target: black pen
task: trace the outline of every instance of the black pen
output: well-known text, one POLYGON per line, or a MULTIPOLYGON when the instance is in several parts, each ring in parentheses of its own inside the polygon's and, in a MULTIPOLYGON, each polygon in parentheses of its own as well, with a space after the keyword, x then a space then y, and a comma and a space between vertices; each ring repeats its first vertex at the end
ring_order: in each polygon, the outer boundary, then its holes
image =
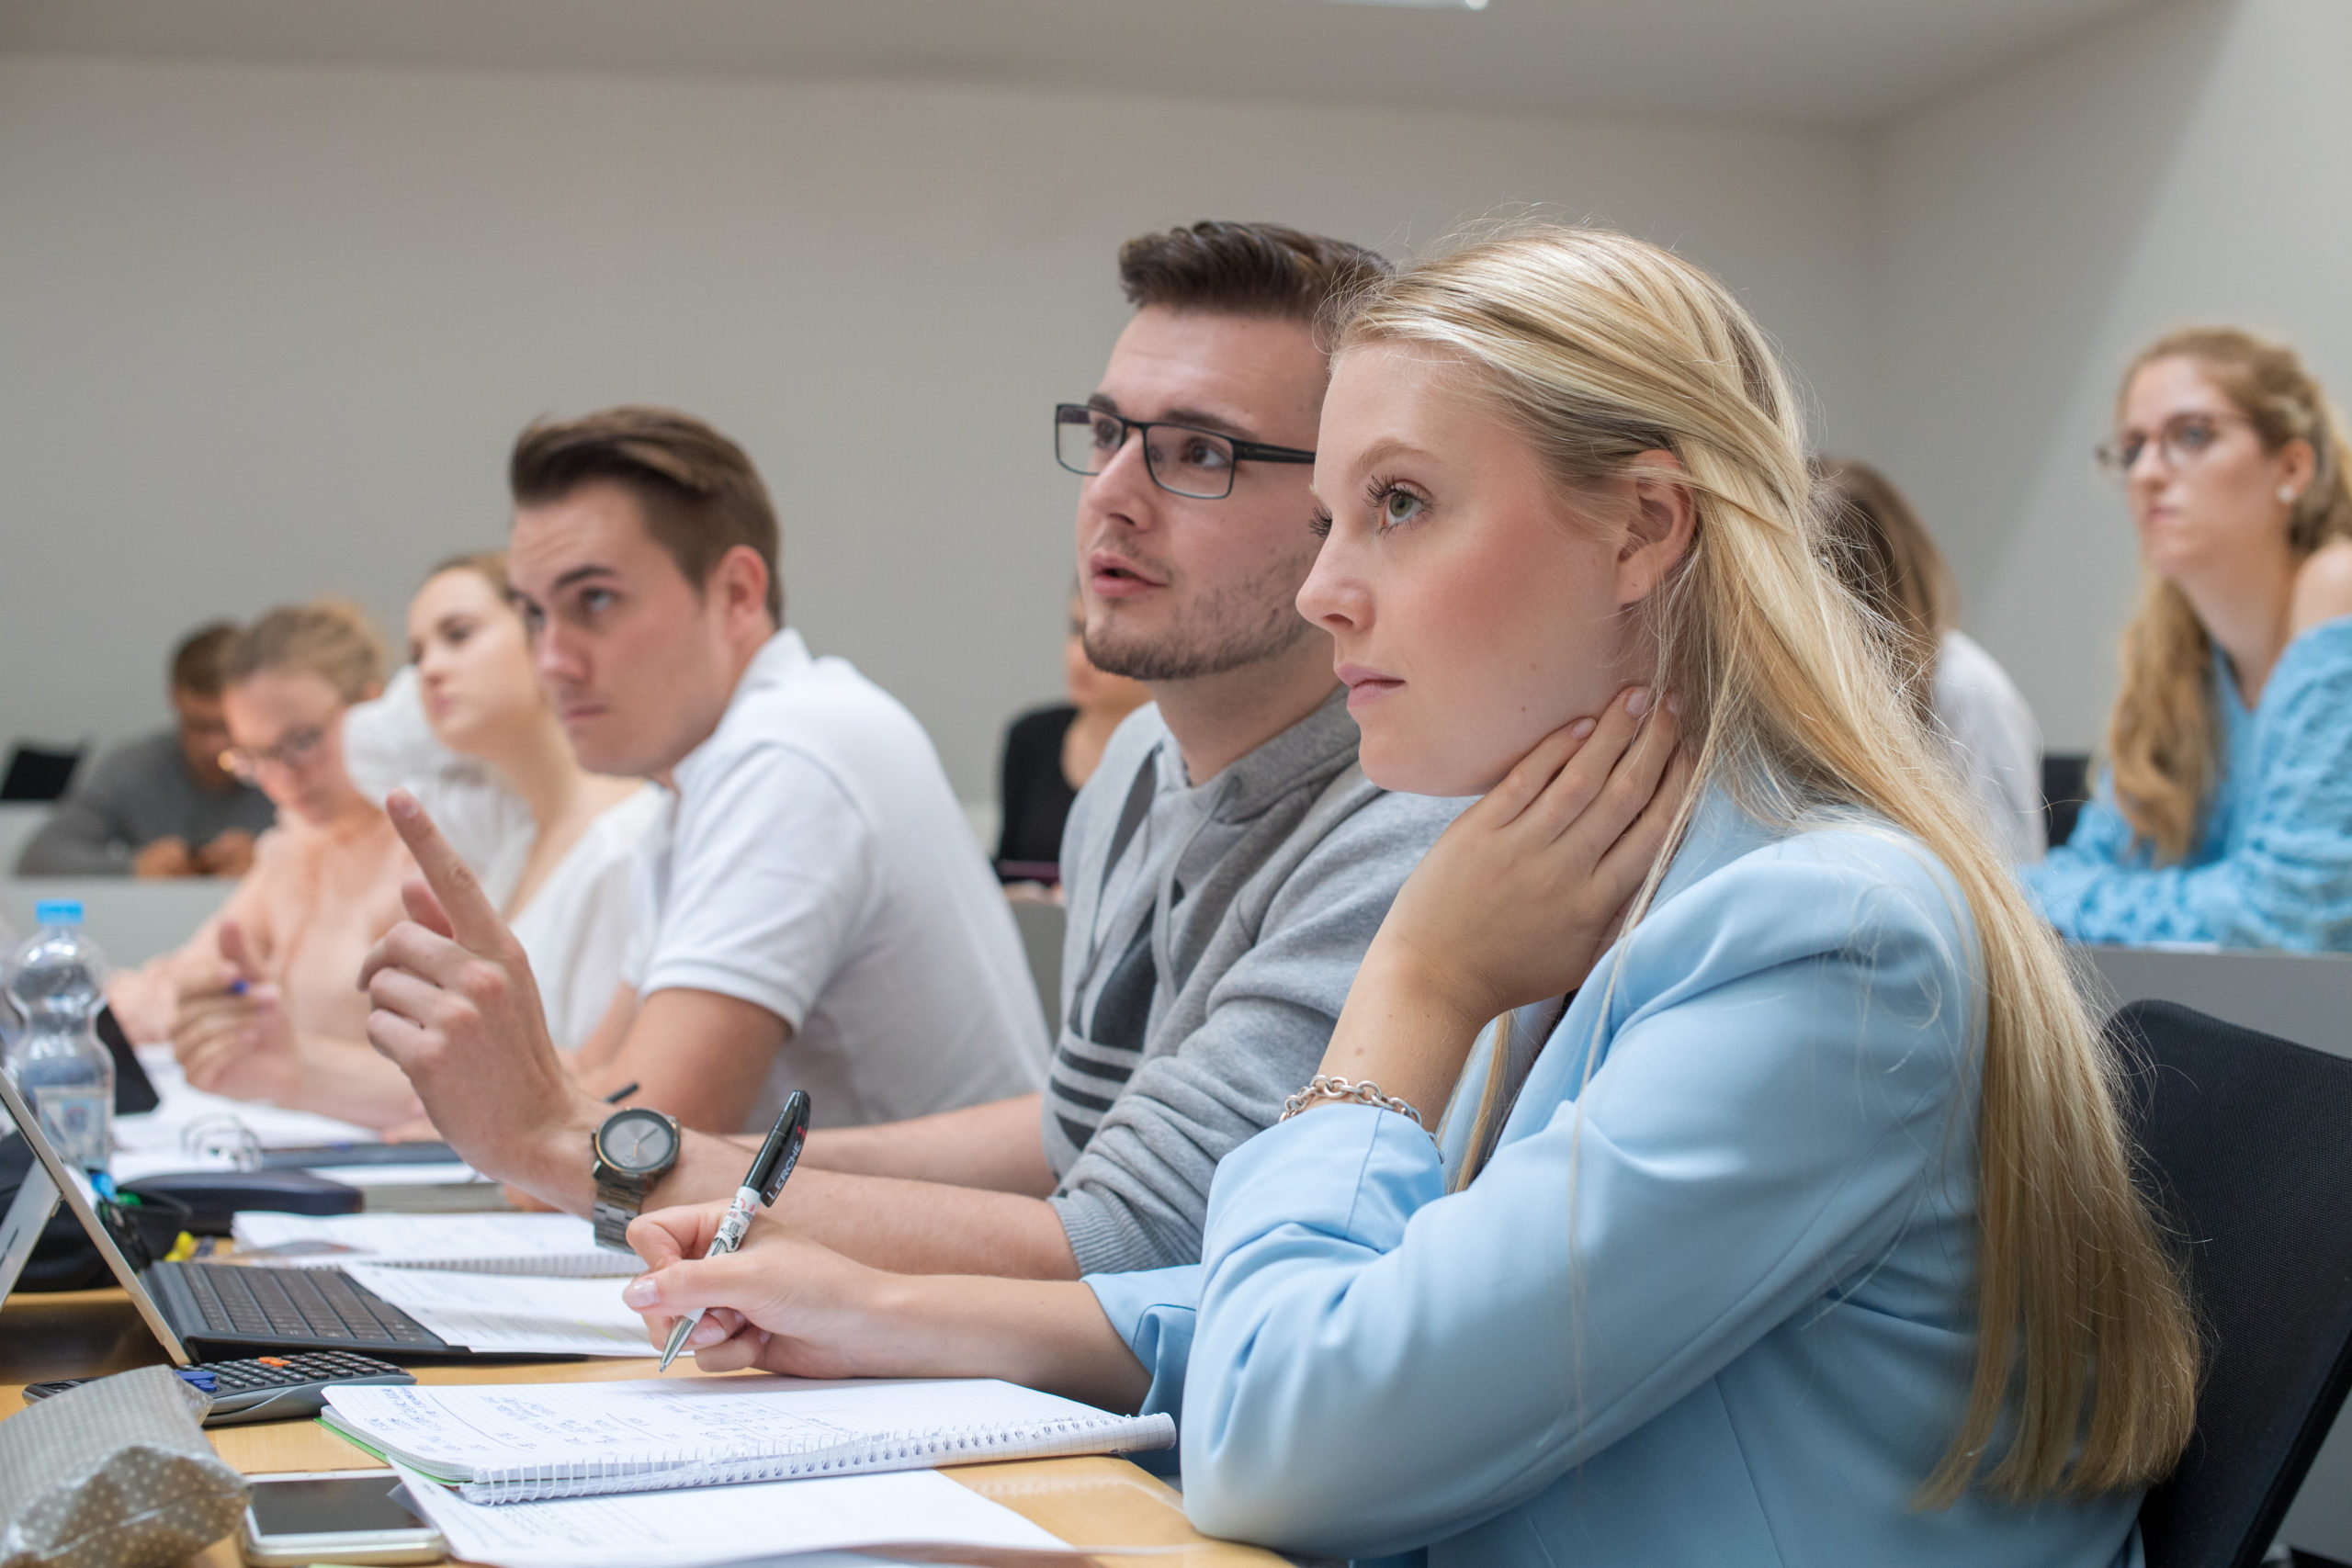
MULTIPOLYGON (((757 1210, 773 1204, 795 1168, 804 1143, 810 1114, 810 1102, 806 1091, 796 1089, 791 1094, 733 1199, 705 1257, 713 1258, 737 1250, 757 1210)), ((688 1335, 705 1314, 700 1307, 675 1321, 658 1369, 665 1371, 684 1346, 688 1335)))

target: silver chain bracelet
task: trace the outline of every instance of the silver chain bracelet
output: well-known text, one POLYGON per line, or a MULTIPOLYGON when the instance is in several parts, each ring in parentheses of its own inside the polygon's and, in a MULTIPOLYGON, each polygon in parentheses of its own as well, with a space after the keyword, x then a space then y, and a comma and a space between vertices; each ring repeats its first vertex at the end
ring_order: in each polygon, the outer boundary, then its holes
POLYGON ((1318 1074, 1302 1089, 1287 1098, 1280 1121, 1287 1121, 1311 1106, 1328 1100, 1361 1103, 1404 1115, 1427 1133, 1428 1129, 1419 1111, 1408 1102, 1383 1092, 1371 1080, 1352 1081, 1344 1078, 1318 1074))

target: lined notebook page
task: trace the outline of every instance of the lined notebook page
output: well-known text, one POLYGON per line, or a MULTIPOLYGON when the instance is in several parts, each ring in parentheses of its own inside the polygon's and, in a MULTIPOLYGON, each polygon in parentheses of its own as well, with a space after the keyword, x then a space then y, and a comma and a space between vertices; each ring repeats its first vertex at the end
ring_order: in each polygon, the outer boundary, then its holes
POLYGON ((465 1483, 468 1498, 488 1501, 927 1467, 989 1458, 1112 1452, 1166 1446, 1175 1435, 1167 1416, 1128 1417, 994 1380, 822 1382, 763 1376, 662 1379, 614 1383, 336 1388, 329 1392, 329 1424, 438 1480, 465 1483))

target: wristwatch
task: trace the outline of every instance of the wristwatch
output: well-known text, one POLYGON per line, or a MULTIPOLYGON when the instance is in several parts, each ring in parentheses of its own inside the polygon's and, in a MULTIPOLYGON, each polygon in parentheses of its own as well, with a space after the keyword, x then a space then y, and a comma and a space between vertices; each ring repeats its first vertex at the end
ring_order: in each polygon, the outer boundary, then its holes
POLYGON ((674 1166, 681 1145, 680 1125, 674 1118, 649 1108, 632 1107, 615 1112, 591 1135, 592 1172, 595 1189, 594 1213, 595 1240, 604 1247, 628 1251, 625 1230, 639 1214, 650 1188, 674 1166))

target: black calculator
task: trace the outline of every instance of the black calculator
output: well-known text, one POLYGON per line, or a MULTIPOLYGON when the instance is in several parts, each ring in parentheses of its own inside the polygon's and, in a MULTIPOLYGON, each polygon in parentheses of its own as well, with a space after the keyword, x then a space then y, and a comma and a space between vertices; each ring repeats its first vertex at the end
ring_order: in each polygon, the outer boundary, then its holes
MULTIPOLYGON (((205 1363, 176 1369, 180 1377, 214 1399, 202 1425, 215 1427, 311 1416, 322 1410, 326 1387, 333 1384, 406 1385, 416 1382, 413 1375, 400 1367, 365 1356, 345 1352, 323 1351, 205 1363)), ((92 1379, 76 1379, 36 1383, 24 1388, 24 1398, 29 1402, 58 1394, 92 1379)))

